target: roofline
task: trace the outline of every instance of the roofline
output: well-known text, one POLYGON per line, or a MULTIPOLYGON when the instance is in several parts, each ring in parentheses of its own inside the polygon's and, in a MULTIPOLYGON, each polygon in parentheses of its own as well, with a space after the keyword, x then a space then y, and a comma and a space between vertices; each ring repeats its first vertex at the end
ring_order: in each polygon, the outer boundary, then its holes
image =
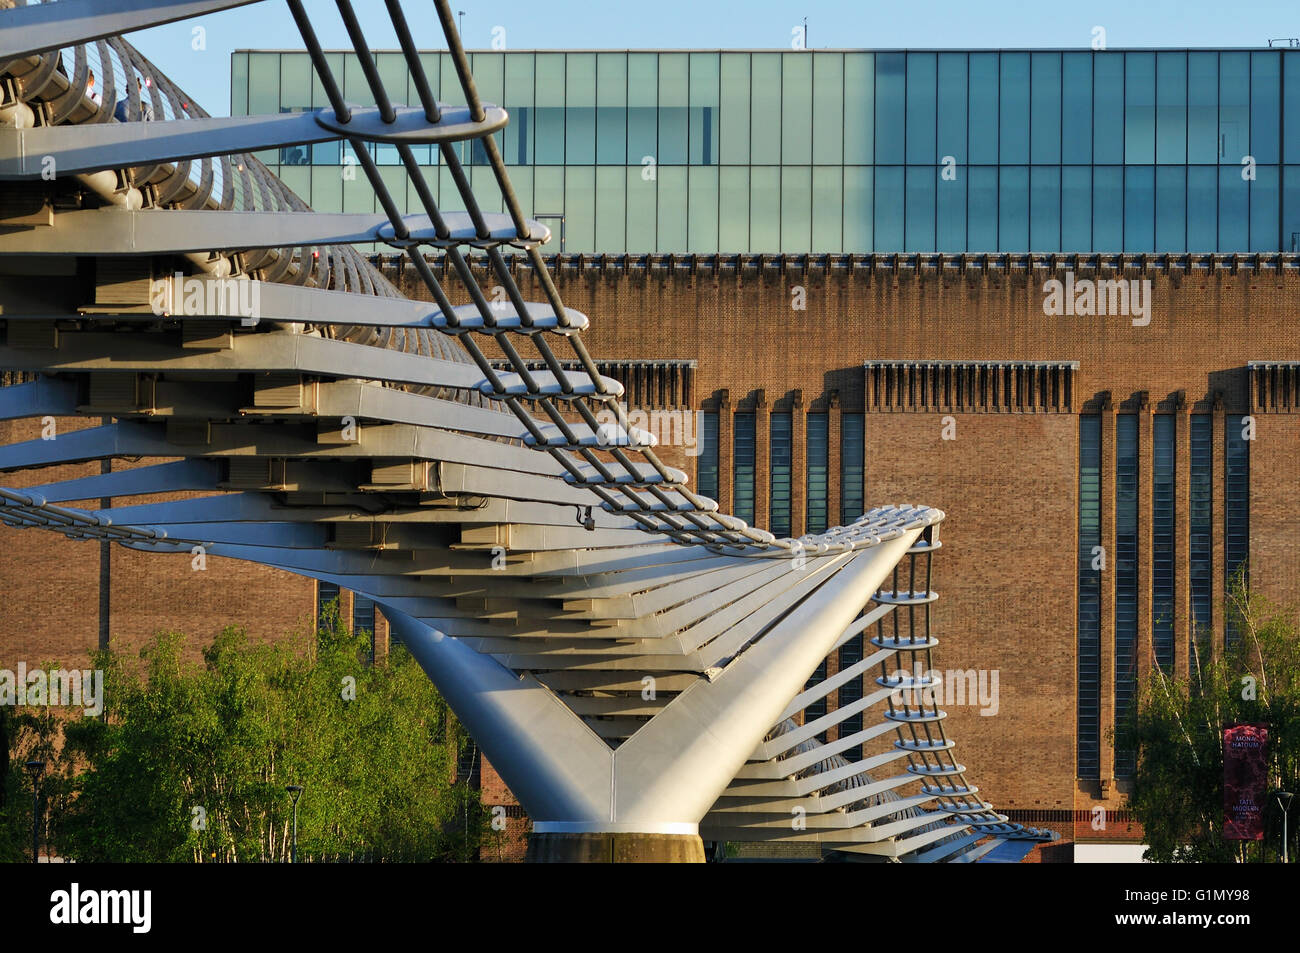
MULTIPOLYGON (((788 48, 647 48, 643 49, 623 48, 566 48, 493 50, 489 49, 466 49, 468 53, 520 54, 555 53, 838 53, 1029 53, 1116 53, 1139 52, 1300 52, 1300 46, 1264 46, 1230 47, 1208 46, 1204 47, 1116 47, 1098 51, 1090 48, 1034 47, 990 48, 965 47, 869 48, 818 48, 810 50, 795 50, 788 48)), ((231 53, 307 53, 306 49, 288 48, 236 48, 231 53)), ((387 53, 402 54, 402 49, 372 49, 371 53, 387 53)), ((355 54, 353 49, 327 49, 326 53, 355 54)), ((420 49, 420 54, 447 53, 445 49, 420 49)))

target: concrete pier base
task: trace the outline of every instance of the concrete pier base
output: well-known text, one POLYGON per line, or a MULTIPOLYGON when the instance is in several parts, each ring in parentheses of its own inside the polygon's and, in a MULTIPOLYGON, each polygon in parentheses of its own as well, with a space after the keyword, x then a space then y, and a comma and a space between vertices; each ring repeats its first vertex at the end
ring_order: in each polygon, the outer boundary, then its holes
POLYGON ((692 834, 616 833, 534 833, 529 836, 526 861, 534 863, 704 863, 705 856, 701 837, 692 834))

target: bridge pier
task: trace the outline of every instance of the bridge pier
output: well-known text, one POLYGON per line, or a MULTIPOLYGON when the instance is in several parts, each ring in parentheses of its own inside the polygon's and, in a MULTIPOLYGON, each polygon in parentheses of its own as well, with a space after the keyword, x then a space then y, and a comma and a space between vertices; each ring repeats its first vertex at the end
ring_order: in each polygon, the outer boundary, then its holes
POLYGON ((532 863, 703 863, 705 859, 703 842, 697 834, 628 833, 624 832, 546 833, 541 832, 529 834, 526 861, 532 863))

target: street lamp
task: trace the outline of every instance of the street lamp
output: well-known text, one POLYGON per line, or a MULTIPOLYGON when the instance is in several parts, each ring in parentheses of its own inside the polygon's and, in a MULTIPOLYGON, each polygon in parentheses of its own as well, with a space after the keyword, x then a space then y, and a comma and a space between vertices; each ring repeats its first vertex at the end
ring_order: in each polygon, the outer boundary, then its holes
POLYGON ((1282 818, 1283 824, 1282 831, 1283 835, 1282 840, 1282 861, 1284 864, 1289 863, 1289 854, 1288 835, 1287 816, 1290 804, 1294 796, 1293 792, 1279 791, 1274 794, 1282 810, 1282 818))
POLYGON ((302 785, 289 785, 284 789, 289 792, 292 798, 293 810, 291 863, 297 863, 297 824, 298 802, 304 789, 302 785))
POLYGON ((40 820, 39 797, 39 779, 45 768, 45 762, 38 760, 30 760, 25 763, 25 768, 31 776, 33 796, 32 858, 33 864, 38 863, 39 851, 39 828, 40 820))

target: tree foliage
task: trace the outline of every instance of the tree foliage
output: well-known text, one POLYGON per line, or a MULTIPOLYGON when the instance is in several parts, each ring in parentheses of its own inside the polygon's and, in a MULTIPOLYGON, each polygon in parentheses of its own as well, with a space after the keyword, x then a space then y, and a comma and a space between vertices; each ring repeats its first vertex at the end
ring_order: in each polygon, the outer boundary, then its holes
MULTIPOLYGON (((349 632, 333 608, 325 613, 319 628, 272 644, 254 644, 240 628, 226 628, 202 653, 202 663, 188 662, 184 635, 161 632, 133 658, 114 650, 99 653, 93 664, 105 672, 105 714, 102 719, 78 718, 39 723, 41 716, 25 715, 18 747, 44 750, 53 768, 42 783, 49 803, 49 840, 60 854, 79 861, 248 862, 288 860, 291 848, 292 804, 286 785, 304 786, 298 809, 299 859, 459 860, 476 858, 488 820, 475 792, 454 781, 457 756, 469 740, 439 694, 411 656, 396 646, 383 664, 370 664, 368 634, 349 632)), ((27 808, 13 812, 31 818, 29 785, 27 808)))
MULTIPOLYGON (((1230 588, 1226 609, 1235 644, 1229 649, 1212 652, 1207 639, 1198 639, 1187 680, 1171 678, 1156 666, 1142 690, 1135 715, 1116 734, 1117 743, 1137 750, 1137 768, 1129 806, 1143 826, 1148 847, 1146 859, 1157 862, 1220 862, 1279 859, 1283 816, 1272 792, 1280 789, 1295 792, 1300 781, 1300 630, 1294 608, 1280 606, 1247 589, 1240 577, 1230 588), (1224 840, 1223 727, 1233 723, 1264 723, 1269 729, 1267 752, 1270 784, 1265 807, 1266 830, 1263 842, 1241 842, 1224 840)), ((1293 808, 1289 828, 1290 858, 1298 855, 1297 818, 1300 811, 1293 808)))

